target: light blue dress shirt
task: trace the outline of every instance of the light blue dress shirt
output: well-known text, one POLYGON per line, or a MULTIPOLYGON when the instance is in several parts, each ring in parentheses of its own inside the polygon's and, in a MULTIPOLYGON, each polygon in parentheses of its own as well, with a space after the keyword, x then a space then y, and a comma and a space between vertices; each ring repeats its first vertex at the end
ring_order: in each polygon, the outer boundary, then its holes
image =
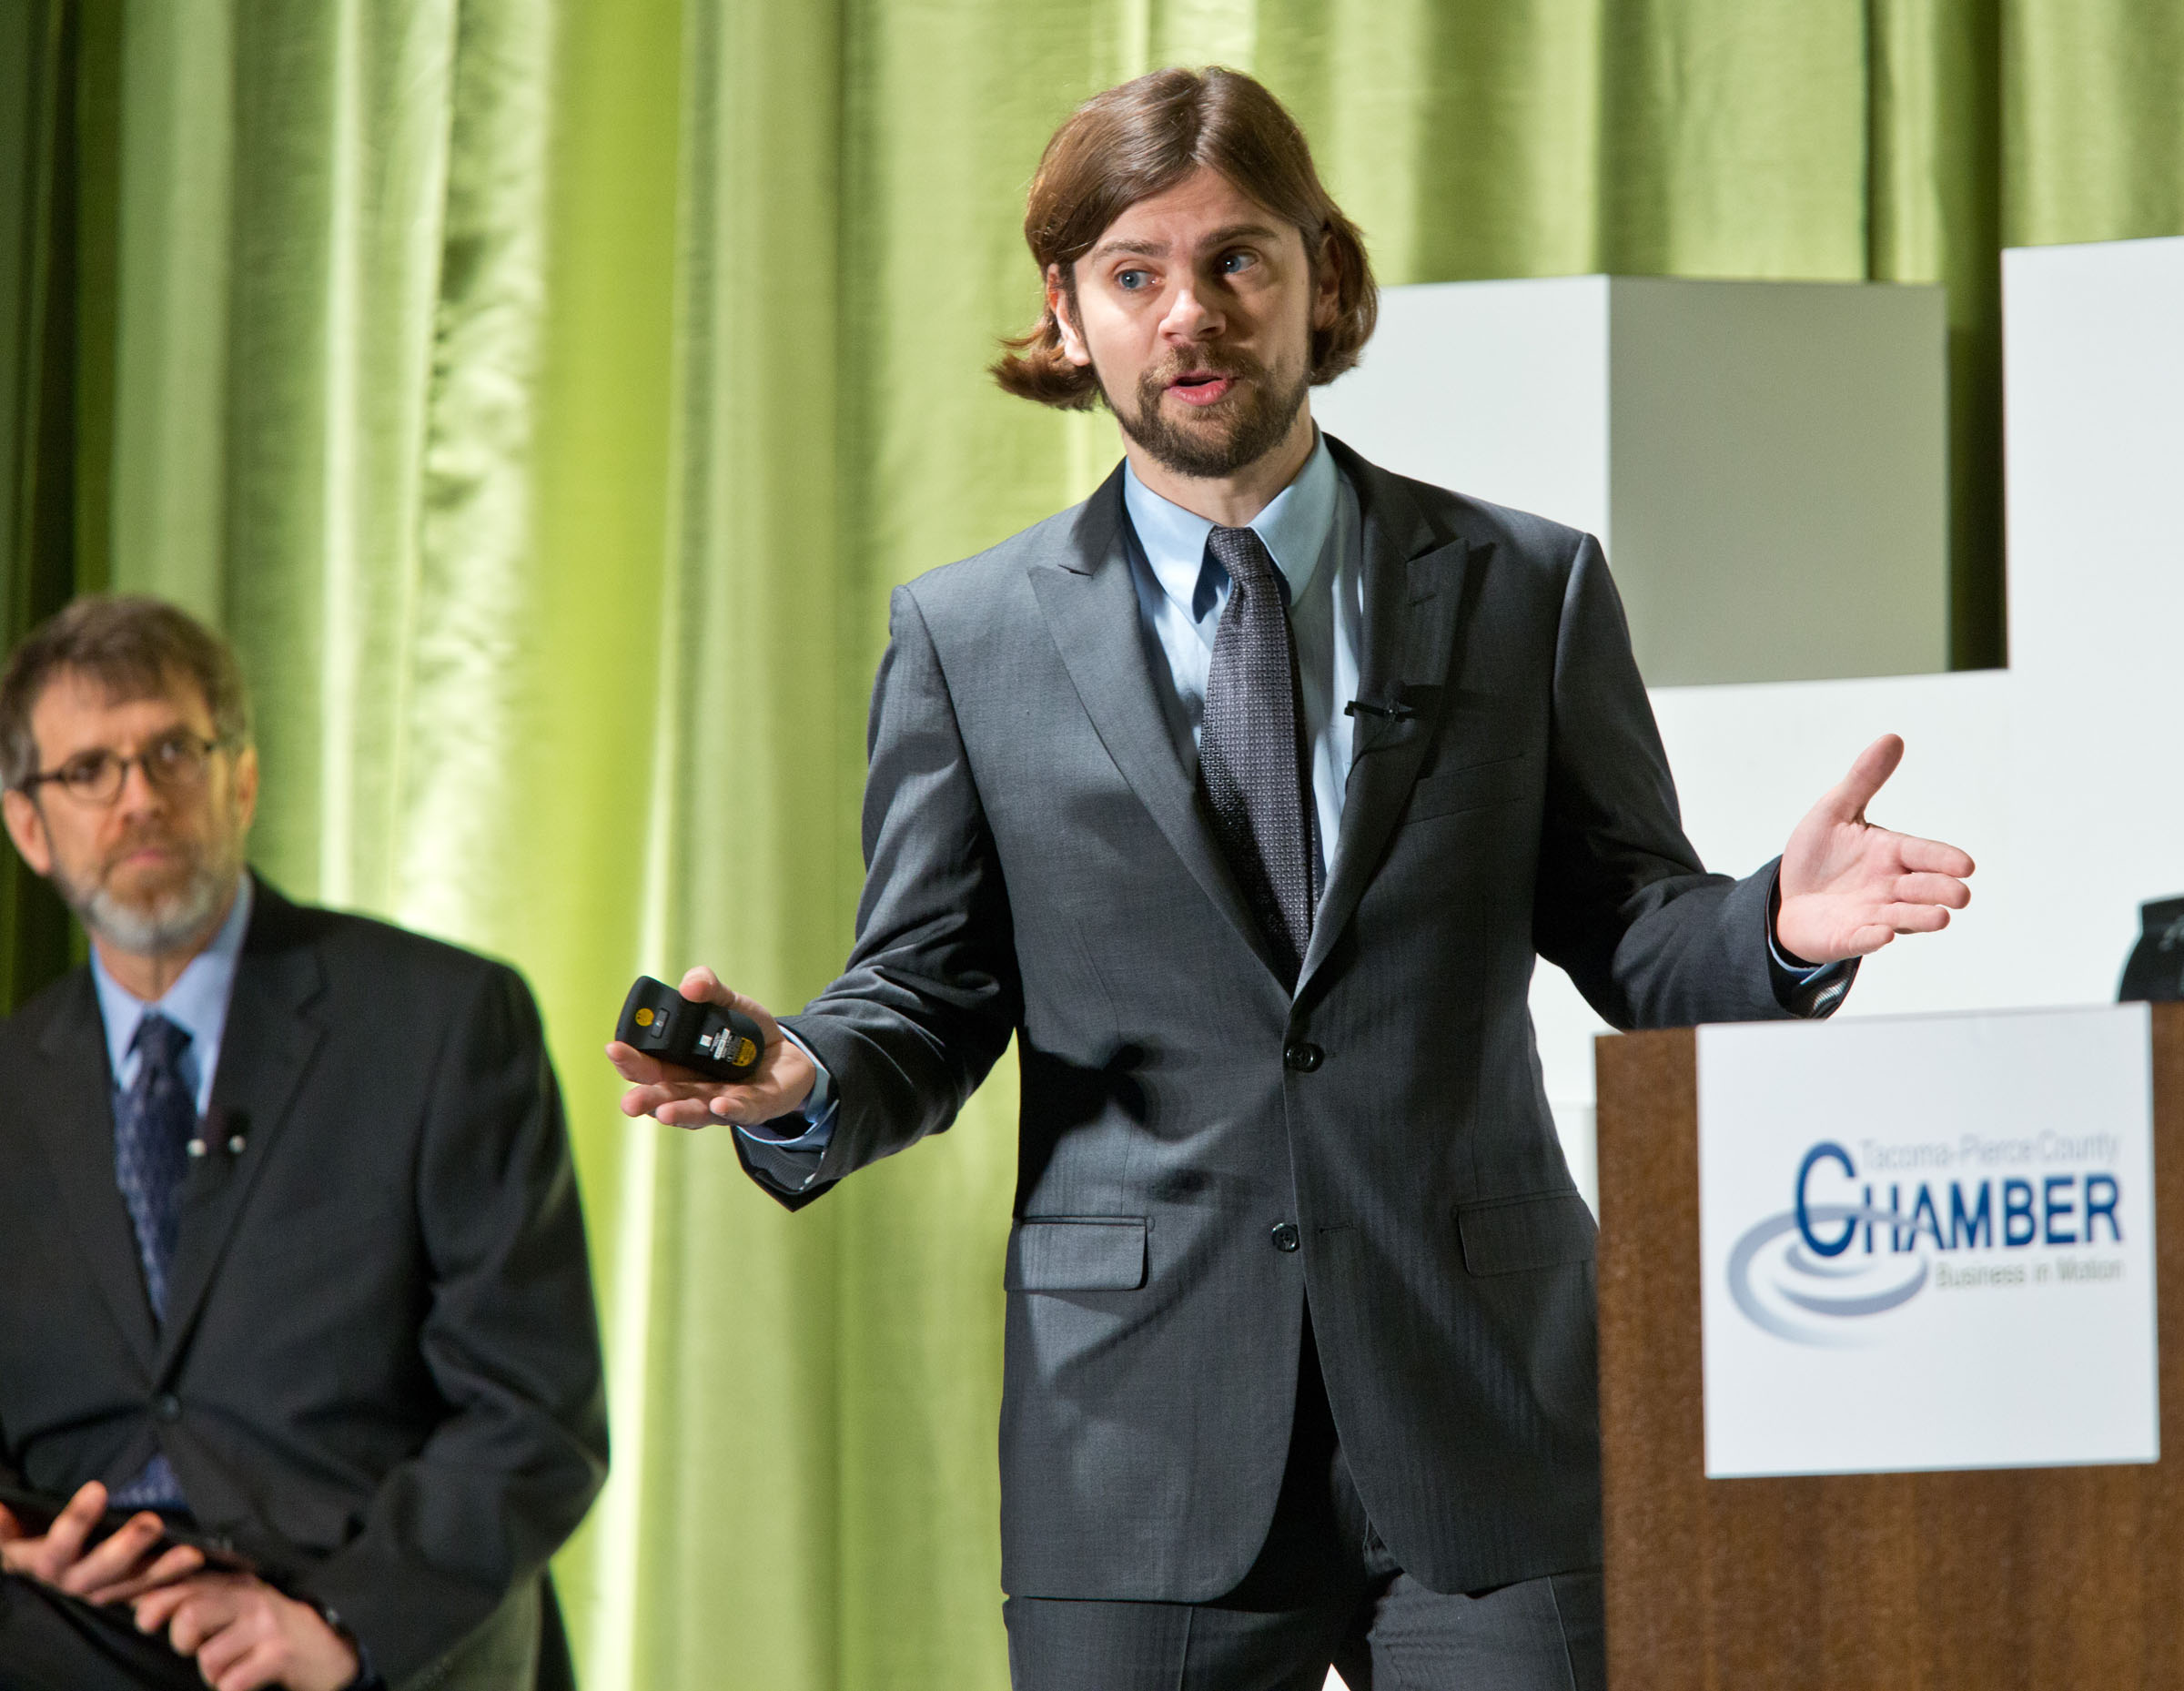
POLYGON ((93 947, 92 972, 105 1028, 116 1101, 134 1084, 142 1058, 131 1048, 143 1018, 155 1010, 192 1036, 177 1062, 185 1082, 191 1087, 199 1117, 207 1109, 222 1044, 230 995, 254 901, 253 881, 248 872, 242 874, 233 906, 211 943, 187 964, 163 997, 152 1004, 138 998, 113 978, 93 947))

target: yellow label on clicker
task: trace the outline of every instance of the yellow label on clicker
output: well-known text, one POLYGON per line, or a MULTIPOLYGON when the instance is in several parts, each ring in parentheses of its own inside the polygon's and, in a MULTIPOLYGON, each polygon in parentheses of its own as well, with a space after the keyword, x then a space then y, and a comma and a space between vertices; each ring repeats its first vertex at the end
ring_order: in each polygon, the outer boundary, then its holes
POLYGON ((639 1027, 650 1027, 655 1018, 654 1012, 650 1007, 641 1008, 635 1012, 634 1020, 639 1027))
POLYGON ((741 1068, 748 1066, 753 1062, 757 1056, 757 1047, 748 1038, 739 1038, 734 1048, 732 1066, 741 1068))

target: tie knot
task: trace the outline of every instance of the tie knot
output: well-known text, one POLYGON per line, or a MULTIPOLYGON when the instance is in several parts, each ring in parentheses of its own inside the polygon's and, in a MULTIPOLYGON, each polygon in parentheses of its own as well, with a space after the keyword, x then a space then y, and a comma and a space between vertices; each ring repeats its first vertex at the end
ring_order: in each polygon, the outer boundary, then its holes
POLYGON ((1248 527, 1228 528, 1216 525, 1209 532, 1206 544, 1208 554, 1224 568, 1236 586, 1248 592, 1272 584, 1278 584, 1279 572, 1268 547, 1255 531, 1248 527))
POLYGON ((173 1072, 180 1056, 192 1041, 192 1035, 175 1022, 155 1012, 143 1018, 133 1041, 133 1048, 150 1070, 173 1072))

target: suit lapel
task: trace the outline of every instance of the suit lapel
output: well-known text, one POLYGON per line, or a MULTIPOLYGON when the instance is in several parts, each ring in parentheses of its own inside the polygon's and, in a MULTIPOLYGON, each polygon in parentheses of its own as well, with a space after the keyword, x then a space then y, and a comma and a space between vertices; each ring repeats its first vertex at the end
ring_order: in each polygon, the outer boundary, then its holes
POLYGON ((1300 995, 1340 937, 1374 873, 1441 712, 1458 613, 1472 556, 1469 542, 1437 535, 1401 485, 1330 438, 1329 444, 1359 494, 1363 536, 1360 710, 1354 715, 1353 754, 1340 834, 1298 984, 1300 995))
POLYGON ((195 1159, 184 1187, 176 1256, 169 1276, 167 1318, 161 1331, 157 1362, 162 1376, 176 1364, 207 1295, 227 1242, 325 1030, 304 1013, 325 982, 317 951, 297 931, 296 910, 261 880, 228 1009, 218 1068, 203 1131, 207 1153, 195 1159))
POLYGON ((1077 694, 1105 748, 1190 874, 1271 975, 1277 971, 1270 952, 1200 812, 1194 784, 1184 768, 1156 688, 1168 683, 1153 670, 1122 529, 1122 473, 1119 468, 1087 503, 1074 532, 1077 547, 1056 563, 1035 564, 1027 571, 1031 585, 1077 694))
POLYGON ((40 1142, 71 1221, 71 1230, 88 1260, 94 1282, 136 1359, 149 1377, 156 1351, 156 1332, 133 1230, 116 1180, 111 1068, 96 998, 88 968, 78 970, 57 1001, 38 1042, 55 1079, 51 1097, 33 1110, 40 1142))

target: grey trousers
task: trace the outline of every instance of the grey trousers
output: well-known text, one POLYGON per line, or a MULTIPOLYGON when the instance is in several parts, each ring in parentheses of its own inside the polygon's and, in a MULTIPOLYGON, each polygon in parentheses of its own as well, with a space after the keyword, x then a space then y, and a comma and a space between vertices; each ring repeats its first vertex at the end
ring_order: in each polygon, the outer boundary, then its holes
POLYGON ((1206 1604, 1081 1600, 1011 1596, 1004 1603, 1012 1683, 1016 1691, 1320 1691, 1331 1665, 1352 1691, 1605 1691, 1603 1585, 1600 1568, 1572 1570, 1471 1595, 1435 1594, 1402 1572, 1370 1527, 1336 1438, 1308 1324, 1295 1426, 1283 1485, 1268 1540, 1244 1582, 1226 1596, 1206 1604))

